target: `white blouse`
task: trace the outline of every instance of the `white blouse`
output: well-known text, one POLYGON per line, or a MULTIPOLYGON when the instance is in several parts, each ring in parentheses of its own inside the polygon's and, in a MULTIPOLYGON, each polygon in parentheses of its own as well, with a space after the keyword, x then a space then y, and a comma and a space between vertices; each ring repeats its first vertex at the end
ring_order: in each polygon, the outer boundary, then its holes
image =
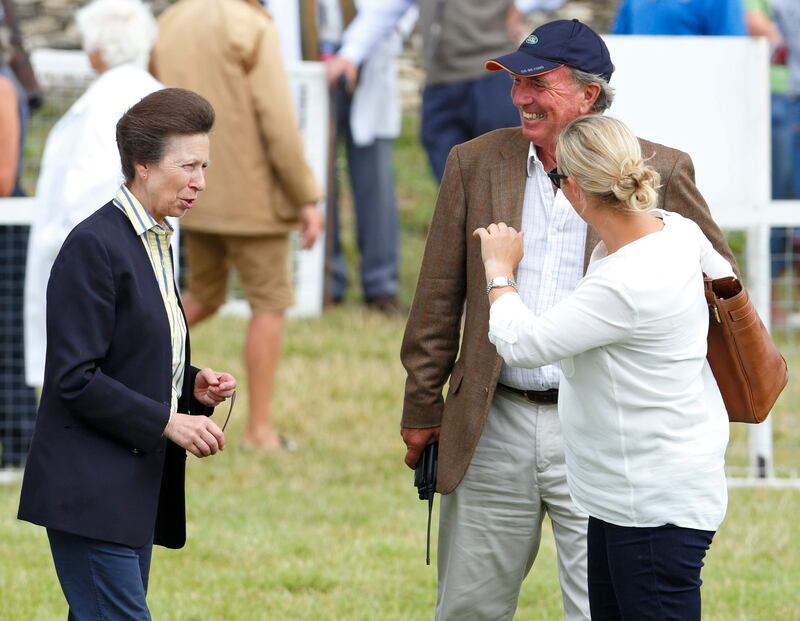
POLYGON ((729 433, 727 417, 717 385, 705 360, 708 312, 703 291, 702 271, 715 278, 734 275, 730 264, 716 252, 695 223, 675 213, 653 210, 652 214, 664 219, 664 229, 627 244, 609 256, 602 242, 594 251, 588 271, 572 294, 541 315, 536 317, 515 293, 504 294, 491 305, 489 338, 508 365, 531 368, 561 360, 559 411, 564 437, 569 489, 575 503, 595 518, 622 526, 650 527, 666 524, 715 531, 724 517, 727 503, 724 458, 729 433))

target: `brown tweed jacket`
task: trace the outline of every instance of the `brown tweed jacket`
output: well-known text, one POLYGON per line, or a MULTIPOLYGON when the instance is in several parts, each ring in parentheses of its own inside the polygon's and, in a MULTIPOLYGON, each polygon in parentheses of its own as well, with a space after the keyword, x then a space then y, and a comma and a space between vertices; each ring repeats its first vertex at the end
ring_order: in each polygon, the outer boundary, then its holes
MULTIPOLYGON (((426 244, 421 270, 401 349, 401 360, 407 372, 402 427, 423 428, 441 426, 437 491, 444 494, 452 492, 460 482, 471 460, 493 398, 501 366, 501 359, 488 339, 489 307, 479 241, 472 237, 473 230, 501 220, 519 230, 526 178, 526 161, 529 145, 518 128, 497 130, 454 148, 449 155, 426 244), (445 398, 442 390, 449 376, 449 386, 445 398)), ((695 185, 693 164, 686 153, 641 139, 644 156, 661 175, 659 207, 679 213, 696 221, 715 248, 735 266, 734 259, 722 233, 712 219, 706 203, 695 185)), ((587 236, 585 256, 586 265, 598 238, 591 228, 587 236)))

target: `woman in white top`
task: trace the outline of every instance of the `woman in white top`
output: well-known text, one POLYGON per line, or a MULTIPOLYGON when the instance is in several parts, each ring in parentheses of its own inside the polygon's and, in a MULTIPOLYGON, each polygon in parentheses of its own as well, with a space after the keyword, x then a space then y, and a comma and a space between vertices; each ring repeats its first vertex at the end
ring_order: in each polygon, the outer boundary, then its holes
MULTIPOLYGON (((594 251, 588 271, 570 296, 538 317, 527 308, 511 286, 490 288, 490 338, 507 365, 530 368, 561 361, 562 375, 558 408, 564 435, 569 489, 575 503, 589 513, 588 544, 589 599, 593 619, 700 619, 701 562, 725 513, 727 501, 724 461, 729 426, 719 391, 705 359, 708 311, 703 292, 702 271, 714 277, 734 275, 730 264, 713 249, 696 224, 678 214, 655 209, 659 174, 644 164, 638 140, 624 124, 606 116, 589 116, 575 120, 563 131, 557 146, 558 171, 550 174, 580 216, 600 234, 601 242, 594 251)), ((478 230, 488 282, 499 275, 511 279, 523 253, 522 234, 501 223, 478 230)))

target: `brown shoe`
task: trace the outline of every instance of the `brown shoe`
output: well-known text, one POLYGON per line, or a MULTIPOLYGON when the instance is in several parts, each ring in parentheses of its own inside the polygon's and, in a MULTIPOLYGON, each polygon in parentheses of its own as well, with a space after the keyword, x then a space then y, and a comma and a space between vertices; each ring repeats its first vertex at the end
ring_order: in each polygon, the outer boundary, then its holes
POLYGON ((402 316, 406 314, 394 295, 389 296, 379 296, 366 299, 366 305, 369 309, 383 314, 389 316, 402 316))

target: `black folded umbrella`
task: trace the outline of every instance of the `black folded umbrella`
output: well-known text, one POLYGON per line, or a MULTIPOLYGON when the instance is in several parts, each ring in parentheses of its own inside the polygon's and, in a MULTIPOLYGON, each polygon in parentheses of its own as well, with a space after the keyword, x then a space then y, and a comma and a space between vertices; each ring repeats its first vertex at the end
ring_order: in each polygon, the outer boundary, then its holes
POLYGON ((424 448, 415 468, 414 484, 418 491, 419 499, 428 501, 427 547, 426 548, 426 565, 430 565, 430 542, 431 520, 434 496, 436 488, 436 484, 438 457, 438 441, 427 445, 424 448))

